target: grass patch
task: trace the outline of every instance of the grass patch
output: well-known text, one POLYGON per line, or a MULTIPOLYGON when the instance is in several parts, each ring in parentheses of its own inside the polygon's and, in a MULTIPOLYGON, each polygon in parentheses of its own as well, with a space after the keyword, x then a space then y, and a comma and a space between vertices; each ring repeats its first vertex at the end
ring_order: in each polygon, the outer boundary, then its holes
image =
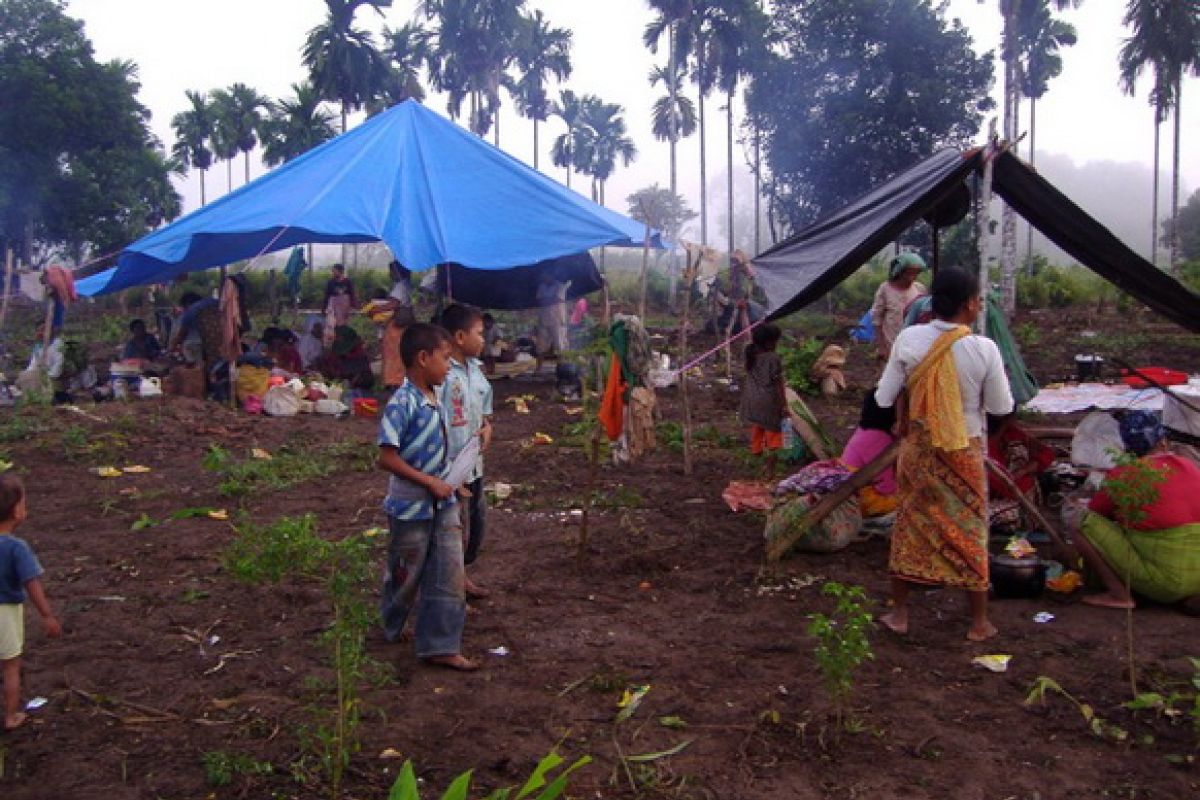
POLYGON ((364 471, 374 468, 375 449, 356 442, 337 444, 321 448, 297 449, 282 448, 269 458, 256 458, 238 459, 230 451, 213 444, 203 457, 202 464, 205 469, 218 474, 222 478, 217 489, 225 497, 240 497, 268 490, 281 490, 344 470, 348 461, 351 470, 364 471))

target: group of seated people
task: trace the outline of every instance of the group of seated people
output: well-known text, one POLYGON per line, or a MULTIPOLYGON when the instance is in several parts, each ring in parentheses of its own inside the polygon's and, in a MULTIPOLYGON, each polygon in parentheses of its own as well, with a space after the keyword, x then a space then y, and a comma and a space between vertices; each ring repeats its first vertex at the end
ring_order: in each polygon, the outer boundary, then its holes
MULTIPOLYGON (((1130 411, 1118 415, 1126 462, 1110 471, 1082 513, 1068 518, 1071 539, 1086 570, 1094 575, 1103 591, 1083 596, 1083 602, 1102 607, 1133 608, 1136 595, 1165 604, 1179 603, 1187 612, 1200 615, 1200 465, 1174 450, 1167 431, 1154 412, 1130 411)), ((895 409, 881 409, 874 401, 874 392, 867 392, 858 424, 839 458, 811 463, 777 485, 780 496, 768 519, 766 536, 773 539, 797 523, 819 501, 886 450, 894 440, 895 409)), ((993 529, 1018 530, 1029 522, 1008 515, 1020 512, 1014 488, 1034 504, 1045 502, 1048 471, 1057 459, 1057 452, 1024 429, 1013 414, 989 419, 987 455, 1011 480, 990 478, 989 490, 993 529)), ((896 508, 896 474, 891 465, 796 542, 795 549, 811 552, 830 552, 847 547, 859 534, 865 519, 884 517, 896 508)))

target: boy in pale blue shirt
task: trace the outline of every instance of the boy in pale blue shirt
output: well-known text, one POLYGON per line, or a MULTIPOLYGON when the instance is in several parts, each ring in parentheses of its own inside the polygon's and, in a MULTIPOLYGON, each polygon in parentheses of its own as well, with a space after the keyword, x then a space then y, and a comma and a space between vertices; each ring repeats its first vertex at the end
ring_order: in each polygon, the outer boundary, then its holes
POLYGON ((26 714, 21 711, 21 657, 24 646, 24 602, 29 599, 41 615, 45 634, 53 639, 61 635, 61 625, 55 617, 44 592, 41 579, 43 571, 33 551, 25 541, 14 536, 12 531, 27 518, 24 486, 18 476, 8 473, 0 476, 0 665, 3 675, 4 731, 12 731, 26 722, 26 714))
MULTIPOLYGON (((468 566, 476 562, 486 529, 486 500, 483 487, 483 451, 491 441, 492 387, 483 372, 480 358, 485 344, 483 315, 479 310, 462 304, 453 304, 443 311, 440 321, 451 337, 451 367, 441 391, 442 405, 447 415, 448 457, 452 463, 473 437, 480 437, 480 454, 463 487, 465 498, 463 517, 468 540, 464 549, 464 564, 468 566)), ((489 593, 466 576, 465 587, 467 599, 482 599, 489 593)))

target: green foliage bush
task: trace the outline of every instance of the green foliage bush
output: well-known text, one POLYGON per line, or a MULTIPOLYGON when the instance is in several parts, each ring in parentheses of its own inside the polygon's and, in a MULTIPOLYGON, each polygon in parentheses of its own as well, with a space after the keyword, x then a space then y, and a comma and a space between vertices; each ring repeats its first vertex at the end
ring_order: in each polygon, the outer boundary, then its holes
POLYGON ((1022 272, 1017 275, 1017 305, 1024 308, 1064 308, 1072 306, 1098 303, 1103 299, 1116 298, 1115 288, 1091 271, 1078 266, 1062 267, 1045 264, 1045 260, 1038 256, 1035 260, 1034 273, 1022 272))
POLYGON ((778 349, 783 366, 785 379, 788 385, 799 393, 814 396, 819 393, 819 384, 811 378, 811 370, 826 344, 819 339, 810 338, 794 345, 788 344, 781 345, 778 349))
POLYGON ((831 293, 832 304, 835 312, 859 317, 872 306, 878 286, 887 279, 887 264, 885 258, 877 257, 869 262, 836 287, 831 293))

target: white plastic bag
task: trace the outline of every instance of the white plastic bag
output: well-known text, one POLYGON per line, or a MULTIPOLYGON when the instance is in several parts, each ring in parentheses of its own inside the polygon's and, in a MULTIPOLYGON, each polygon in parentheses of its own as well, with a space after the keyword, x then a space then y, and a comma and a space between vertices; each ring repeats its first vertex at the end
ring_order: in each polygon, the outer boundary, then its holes
POLYGON ((292 389, 284 384, 270 387, 263 398, 263 409, 268 415, 281 417, 294 416, 300 412, 300 399, 292 389))
POLYGON ((138 384, 138 395, 143 398, 160 397, 163 395, 161 380, 157 377, 143 377, 138 384))

